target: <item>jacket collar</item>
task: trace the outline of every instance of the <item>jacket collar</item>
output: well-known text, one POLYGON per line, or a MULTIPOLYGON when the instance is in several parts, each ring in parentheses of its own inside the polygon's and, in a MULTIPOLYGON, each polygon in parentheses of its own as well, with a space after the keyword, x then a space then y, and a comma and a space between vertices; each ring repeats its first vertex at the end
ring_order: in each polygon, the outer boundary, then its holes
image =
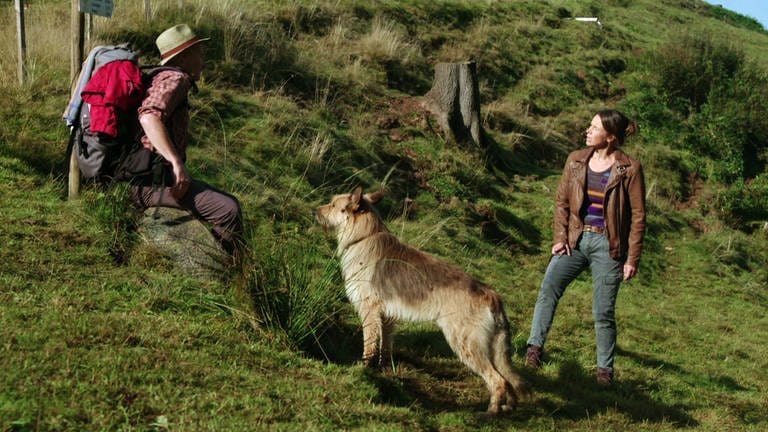
MULTIPOLYGON (((615 163, 616 167, 623 167, 623 169, 631 165, 631 161, 628 155, 621 150, 622 149, 617 148, 614 152, 615 163)), ((587 147, 577 151, 574 159, 579 162, 586 164, 596 149, 593 147, 587 147)))
MULTIPOLYGON (((617 148, 614 152, 615 163, 611 169, 610 179, 606 186, 606 190, 613 188, 619 181, 624 178, 628 170, 632 164, 631 160, 628 155, 621 150, 617 148)), ((586 167, 589 159, 596 149, 592 147, 588 147, 580 150, 577 150, 574 158, 574 162, 581 165, 584 169, 576 169, 577 174, 576 181, 584 182, 583 178, 586 174, 586 167)), ((578 166, 574 165, 574 169, 578 166)))

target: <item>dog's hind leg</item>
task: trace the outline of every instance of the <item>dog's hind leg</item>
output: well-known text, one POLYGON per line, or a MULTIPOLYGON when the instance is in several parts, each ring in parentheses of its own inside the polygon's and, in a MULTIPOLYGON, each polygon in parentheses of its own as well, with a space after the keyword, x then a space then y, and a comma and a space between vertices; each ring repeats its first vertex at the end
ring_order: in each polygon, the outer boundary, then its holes
POLYGON ((531 393, 527 384, 517 372, 515 372, 511 365, 510 341, 509 330, 509 322, 503 307, 502 300, 497 294, 494 293, 489 296, 490 301, 489 305, 490 307, 489 311, 493 321, 492 332, 492 359, 494 368, 502 375, 507 383, 506 397, 507 401, 501 408, 505 410, 514 410, 519 399, 523 397, 529 397, 531 393))
POLYGON ((516 407, 517 403, 520 398, 530 396, 530 391, 528 386, 520 375, 513 370, 510 361, 510 348, 509 333, 506 325, 501 328, 497 327, 496 332, 493 337, 493 363, 495 368, 504 378, 508 384, 506 405, 502 406, 502 410, 512 410, 516 407))
POLYGON ((488 388, 490 395, 490 400, 487 410, 488 414, 497 414, 502 410, 502 406, 508 394, 508 382, 496 369, 492 360, 493 338, 493 324, 483 320, 478 320, 474 317, 452 317, 452 320, 439 320, 439 324, 449 344, 460 360, 474 372, 482 377, 488 388))

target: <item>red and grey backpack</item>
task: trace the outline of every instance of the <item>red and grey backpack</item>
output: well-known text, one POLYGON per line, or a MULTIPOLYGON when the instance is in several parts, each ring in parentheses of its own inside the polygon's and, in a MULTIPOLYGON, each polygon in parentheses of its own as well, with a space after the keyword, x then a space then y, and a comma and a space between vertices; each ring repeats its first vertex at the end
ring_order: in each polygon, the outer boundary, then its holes
POLYGON ((138 55, 126 45, 97 46, 90 51, 75 85, 67 108, 64 113, 64 120, 71 129, 68 152, 75 151, 80 171, 84 178, 102 181, 111 179, 121 159, 135 142, 138 128, 136 111, 144 95, 141 71, 138 64, 138 55))
POLYGON ((80 172, 85 179, 103 182, 113 180, 128 180, 133 177, 148 174, 160 163, 160 156, 148 150, 143 151, 138 140, 140 129, 137 112, 145 93, 145 87, 156 73, 175 68, 163 66, 139 67, 138 54, 126 44, 98 46, 91 50, 75 83, 70 100, 63 116, 64 120, 71 130, 67 153, 68 157, 75 152, 80 172))

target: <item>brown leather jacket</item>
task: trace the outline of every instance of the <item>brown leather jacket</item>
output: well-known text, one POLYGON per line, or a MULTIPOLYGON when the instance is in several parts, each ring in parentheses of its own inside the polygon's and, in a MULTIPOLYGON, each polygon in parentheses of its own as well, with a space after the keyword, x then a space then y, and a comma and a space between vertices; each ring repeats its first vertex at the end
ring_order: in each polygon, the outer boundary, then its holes
MULTIPOLYGON (((645 187, 643 171, 640 162, 630 157, 618 148, 614 153, 615 159, 606 189, 604 208, 606 231, 611 257, 616 260, 624 260, 628 264, 638 268, 645 230, 645 187)), ((580 216, 580 210, 586 194, 586 180, 587 166, 594 149, 590 147, 572 152, 567 159, 557 193, 554 220, 554 243, 567 242, 571 248, 575 248, 583 229, 583 221, 580 216)))

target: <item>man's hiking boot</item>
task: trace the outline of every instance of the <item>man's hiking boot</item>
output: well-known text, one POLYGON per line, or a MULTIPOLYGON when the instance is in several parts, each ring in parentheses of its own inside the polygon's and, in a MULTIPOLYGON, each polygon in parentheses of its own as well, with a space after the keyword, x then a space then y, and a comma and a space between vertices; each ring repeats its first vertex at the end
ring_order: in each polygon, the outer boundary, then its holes
POLYGON ((607 387, 613 384, 613 370, 610 368, 600 368, 600 366, 597 370, 597 382, 598 386, 607 387))
POLYGON ((541 357, 542 353, 542 347, 535 345, 529 345, 526 353, 525 360, 526 365, 531 368, 536 369, 540 368, 542 363, 541 357))

